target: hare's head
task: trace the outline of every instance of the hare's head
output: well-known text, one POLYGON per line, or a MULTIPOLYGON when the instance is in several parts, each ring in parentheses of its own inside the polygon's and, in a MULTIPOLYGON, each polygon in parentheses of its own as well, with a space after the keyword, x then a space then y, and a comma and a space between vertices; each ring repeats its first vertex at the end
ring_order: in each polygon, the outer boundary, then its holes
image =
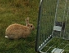
POLYGON ((26 26, 30 28, 32 30, 34 30, 35 26, 34 28, 34 25, 29 23, 29 18, 28 16, 25 20, 26 22, 26 26))

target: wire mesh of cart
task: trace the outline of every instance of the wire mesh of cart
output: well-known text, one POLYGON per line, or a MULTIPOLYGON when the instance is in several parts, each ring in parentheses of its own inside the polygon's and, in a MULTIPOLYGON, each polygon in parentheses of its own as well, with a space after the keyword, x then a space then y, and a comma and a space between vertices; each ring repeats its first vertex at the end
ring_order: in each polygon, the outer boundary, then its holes
POLYGON ((40 0, 39 12, 38 19, 37 29, 36 42, 35 48, 37 52, 44 53, 69 53, 69 0, 40 0))

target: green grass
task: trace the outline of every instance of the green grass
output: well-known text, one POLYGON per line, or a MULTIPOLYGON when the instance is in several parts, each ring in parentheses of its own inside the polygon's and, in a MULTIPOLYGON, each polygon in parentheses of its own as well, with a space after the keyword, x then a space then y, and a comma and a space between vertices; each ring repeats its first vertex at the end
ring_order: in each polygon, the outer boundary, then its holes
POLYGON ((38 1, 36 0, 0 0, 0 53, 36 53, 35 50, 35 44, 36 30, 37 23, 38 13, 39 0, 38 1), (26 17, 30 17, 30 23, 33 23, 35 27, 35 29, 28 38, 24 39, 14 40, 5 39, 5 30, 7 27, 8 26, 13 23, 17 23, 25 25, 25 19, 26 17))
MULTIPOLYGON (((37 27, 37 23, 38 13, 39 0, 0 0, 0 53, 36 53, 35 50, 35 44, 36 32, 37 28, 36 30, 37 27), (25 25, 25 19, 26 17, 30 17, 30 23, 33 23, 35 27, 35 30, 33 31, 32 32, 29 37, 28 37, 24 39, 23 38, 18 40, 13 40, 5 39, 5 31, 7 27, 8 26, 13 23, 17 23, 25 25)), ((39 31, 41 36, 39 37, 44 38, 46 37, 41 34, 43 33, 45 35, 50 35, 51 31, 53 27, 54 18, 55 14, 56 2, 55 4, 56 0, 48 0, 48 2, 45 0, 46 3, 43 4, 43 7, 45 7, 45 10, 44 8, 42 9, 43 13, 42 11, 43 15, 42 13, 43 17, 41 19, 41 28, 42 26, 41 31, 39 31)), ((59 20, 60 17, 62 17, 63 12, 60 11, 63 11, 64 5, 63 6, 64 2, 65 1, 61 0, 63 2, 59 3, 63 5, 58 6, 62 9, 59 9, 58 13, 58 17, 57 15, 58 19, 56 20, 61 21, 63 21, 61 19, 59 20)), ((53 42, 57 44, 56 47, 57 46, 61 43, 59 39, 58 38, 59 43, 58 45, 57 42, 54 42, 55 38, 52 42, 51 40, 51 43, 47 45, 49 46, 53 44, 53 42)), ((67 27, 68 30, 69 24, 68 25, 69 22, 68 20, 67 27)), ((42 41, 38 44, 41 44, 43 42, 43 38, 42 41)), ((69 44, 68 41, 65 41, 65 42, 69 44)), ((49 48, 47 48, 46 47, 44 51, 47 51, 45 50, 49 48)), ((67 51, 69 47, 66 47, 67 51)), ((50 49, 49 53, 51 51, 50 49)), ((57 39, 55 40, 57 41, 57 39)), ((68 31, 69 33, 69 30, 68 31)))
POLYGON ((52 38, 48 44, 47 43, 46 47, 43 48, 42 51, 46 52, 46 51, 50 53, 54 48, 64 49, 64 53, 69 53, 69 41, 59 38, 52 38), (49 50, 48 51, 48 49, 49 49, 49 50))

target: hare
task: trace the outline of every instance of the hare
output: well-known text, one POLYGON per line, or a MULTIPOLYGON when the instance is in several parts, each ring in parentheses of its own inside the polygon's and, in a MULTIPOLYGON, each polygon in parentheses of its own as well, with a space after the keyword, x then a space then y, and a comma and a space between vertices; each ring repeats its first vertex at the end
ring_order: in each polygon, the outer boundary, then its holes
POLYGON ((29 23, 29 18, 28 16, 25 20, 26 22, 26 26, 20 24, 14 23, 16 24, 12 24, 6 28, 5 34, 5 38, 14 39, 25 38, 29 36, 32 30, 34 30, 34 25, 29 23))

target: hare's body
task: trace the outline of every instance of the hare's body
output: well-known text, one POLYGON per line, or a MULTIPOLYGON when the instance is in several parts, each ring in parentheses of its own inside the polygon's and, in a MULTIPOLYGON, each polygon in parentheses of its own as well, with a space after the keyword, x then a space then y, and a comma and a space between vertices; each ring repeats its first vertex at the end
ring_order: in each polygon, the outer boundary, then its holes
POLYGON ((13 24, 8 27, 7 28, 5 33, 7 37, 8 35, 8 38, 12 38, 10 39, 14 38, 15 39, 24 37, 23 38, 29 37, 28 36, 31 32, 30 33, 30 28, 26 26, 18 24, 13 24))
POLYGON ((32 29, 33 31, 34 27, 33 24, 29 24, 29 18, 27 18, 26 21, 26 26, 19 24, 16 23, 14 24, 9 25, 6 29, 5 34, 6 35, 5 38, 15 39, 24 38, 28 37, 30 34, 32 29))

